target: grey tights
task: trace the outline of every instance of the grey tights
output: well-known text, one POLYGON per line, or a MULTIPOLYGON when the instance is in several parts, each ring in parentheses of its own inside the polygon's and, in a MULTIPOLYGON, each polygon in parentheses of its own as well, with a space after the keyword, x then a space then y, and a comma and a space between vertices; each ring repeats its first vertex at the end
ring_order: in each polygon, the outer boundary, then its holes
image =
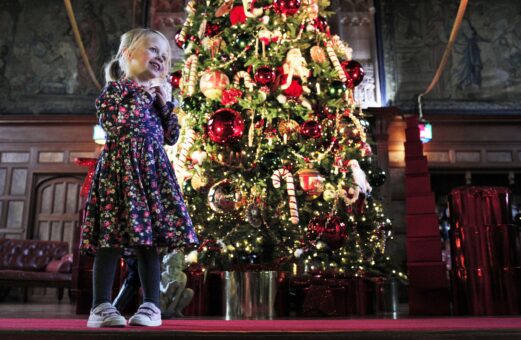
MULTIPOLYGON (((97 253, 94 261, 93 272, 93 308, 105 302, 112 302, 112 287, 117 266, 121 257, 121 253, 120 249, 110 248, 100 248, 97 253)), ((159 309, 159 293, 160 271, 160 259, 155 247, 138 246, 134 248, 138 263, 138 269, 141 285, 143 289, 144 302, 149 302, 154 303, 159 309)))

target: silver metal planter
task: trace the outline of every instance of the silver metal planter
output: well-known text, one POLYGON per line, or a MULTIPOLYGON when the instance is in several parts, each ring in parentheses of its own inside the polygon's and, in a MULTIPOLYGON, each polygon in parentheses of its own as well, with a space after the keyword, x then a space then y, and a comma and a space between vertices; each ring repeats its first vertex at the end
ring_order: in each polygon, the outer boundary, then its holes
POLYGON ((223 273, 223 290, 222 294, 223 298, 224 315, 226 320, 235 319, 271 319, 275 317, 275 303, 277 291, 277 285, 278 271, 250 271, 242 272, 228 271, 223 273))

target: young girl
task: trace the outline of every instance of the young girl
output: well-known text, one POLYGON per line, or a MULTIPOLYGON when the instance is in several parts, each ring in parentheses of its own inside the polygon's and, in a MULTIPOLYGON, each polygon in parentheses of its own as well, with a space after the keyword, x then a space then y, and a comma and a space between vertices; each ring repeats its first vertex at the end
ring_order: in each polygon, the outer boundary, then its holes
POLYGON ((164 35, 157 31, 142 28, 132 30, 122 35, 118 53, 106 68, 107 83, 96 102, 97 114, 100 122, 107 134, 106 143, 98 161, 85 211, 85 218, 82 228, 82 251, 96 255, 93 270, 93 303, 87 327, 126 326, 126 320, 111 303, 111 293, 115 272, 123 249, 132 249, 138 261, 138 271, 145 301, 129 320, 129 325, 152 326, 161 326, 161 313, 159 308, 160 261, 157 247, 173 248, 198 242, 171 165, 163 147, 164 143, 171 145, 177 141, 179 134, 178 118, 173 112, 173 104, 165 99, 169 98, 163 86, 157 84, 165 80, 170 67, 170 45, 164 35))

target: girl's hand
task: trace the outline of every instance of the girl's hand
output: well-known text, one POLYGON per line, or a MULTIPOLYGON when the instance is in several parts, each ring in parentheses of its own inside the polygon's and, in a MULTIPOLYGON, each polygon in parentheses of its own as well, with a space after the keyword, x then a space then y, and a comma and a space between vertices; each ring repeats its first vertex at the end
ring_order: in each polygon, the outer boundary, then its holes
POLYGON ((155 104, 159 107, 157 108, 162 108, 166 105, 166 101, 167 95, 165 88, 162 86, 158 85, 150 88, 148 92, 151 94, 154 99, 155 104))

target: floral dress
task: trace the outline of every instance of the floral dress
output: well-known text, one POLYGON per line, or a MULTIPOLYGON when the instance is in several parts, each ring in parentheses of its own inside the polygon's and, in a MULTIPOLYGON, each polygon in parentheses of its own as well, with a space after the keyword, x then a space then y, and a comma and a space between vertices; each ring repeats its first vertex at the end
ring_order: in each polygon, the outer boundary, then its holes
POLYGON ((191 244, 197 244, 198 240, 178 185, 174 171, 163 147, 164 143, 173 145, 179 137, 179 127, 177 117, 172 111, 174 106, 169 101, 163 110, 156 110, 151 96, 134 80, 125 79, 107 84, 96 102, 98 118, 107 135, 106 143, 100 155, 86 204, 82 232, 81 248, 83 252, 93 254, 100 247, 122 248, 126 249, 136 246, 153 246, 173 248, 191 244))

